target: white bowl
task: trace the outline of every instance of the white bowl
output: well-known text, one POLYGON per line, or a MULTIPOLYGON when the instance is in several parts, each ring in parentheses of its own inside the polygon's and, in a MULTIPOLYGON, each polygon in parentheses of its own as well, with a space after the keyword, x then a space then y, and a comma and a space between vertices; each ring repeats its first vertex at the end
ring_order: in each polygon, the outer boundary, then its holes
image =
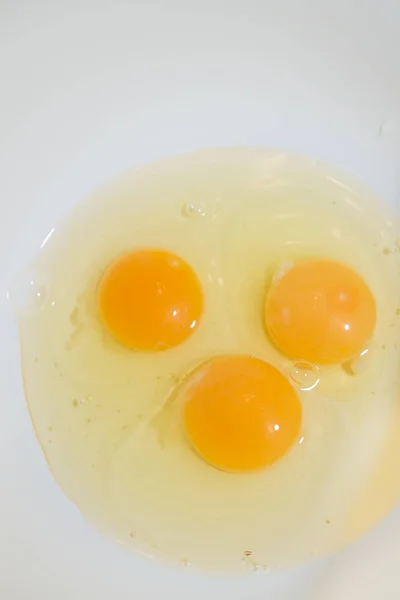
POLYGON ((371 533, 342 553, 299 569, 275 574, 255 574, 243 579, 211 578, 171 569, 133 557, 102 538, 84 522, 76 508, 64 497, 49 473, 33 432, 23 397, 16 330, 6 295, 11 276, 32 255, 58 218, 89 191, 126 167, 158 157, 205 146, 246 144, 278 147, 309 154, 343 167, 379 193, 384 201, 394 204, 399 201, 400 99, 399 39, 400 5, 396 0, 336 0, 330 4, 316 0, 232 0, 226 4, 220 0, 148 0, 87 0, 16 2, 6 0, 0 4, 0 194, 2 213, 0 224, 1 323, 0 398, 0 597, 5 600, 151 599, 164 597, 214 600, 218 598, 290 600, 367 600, 382 596, 387 600, 400 597, 400 510, 395 511, 371 533))

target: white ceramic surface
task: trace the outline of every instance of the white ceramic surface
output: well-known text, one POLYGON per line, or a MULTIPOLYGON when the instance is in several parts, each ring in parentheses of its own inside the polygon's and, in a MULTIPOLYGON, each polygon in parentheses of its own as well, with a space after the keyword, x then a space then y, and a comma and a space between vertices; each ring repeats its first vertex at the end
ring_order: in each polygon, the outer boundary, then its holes
POLYGON ((103 539, 84 522, 75 507, 63 497, 48 471, 31 426, 23 398, 17 336, 6 294, 13 272, 29 258, 64 211, 86 193, 126 167, 161 156, 206 146, 240 144, 272 146, 303 152, 342 166, 380 193, 385 202, 399 203, 400 145, 400 7, 398 0, 337 0, 329 4, 320 0, 229 0, 146 0, 0 0, 0 409, 0 598, 6 600, 81 600, 91 597, 101 600, 173 598, 251 600, 348 600, 398 599, 400 595, 400 508, 365 538, 341 554, 298 570, 271 575, 258 573, 242 579, 210 578, 172 570, 132 557, 103 539))

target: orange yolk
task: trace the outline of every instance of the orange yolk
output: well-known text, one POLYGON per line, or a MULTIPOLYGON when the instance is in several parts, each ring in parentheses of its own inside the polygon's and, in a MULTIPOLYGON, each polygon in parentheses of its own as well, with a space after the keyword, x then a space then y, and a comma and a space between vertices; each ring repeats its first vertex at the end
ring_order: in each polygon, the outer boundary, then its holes
POLYGON ((187 434, 196 451, 210 464, 225 471, 238 472, 252 471, 270 465, 285 455, 295 441, 300 431, 302 410, 300 402, 293 388, 281 373, 271 365, 259 359, 246 356, 217 357, 199 367, 190 375, 183 391, 183 418, 187 434))
POLYGON ((273 282, 266 299, 264 316, 266 329, 274 344, 287 356, 292 359, 304 359, 314 363, 325 364, 342 363, 360 353, 373 334, 376 323, 376 304, 371 292, 363 279, 349 267, 337 262, 326 260, 317 260, 296 265, 281 277, 273 282))
POLYGON ((191 267, 178 256, 167 251, 151 249, 143 249, 125 255, 117 259, 109 266, 100 282, 98 293, 100 313, 108 329, 119 342, 128 348, 146 351, 160 351, 179 345, 189 337, 196 328, 203 311, 203 296, 200 282, 191 267))

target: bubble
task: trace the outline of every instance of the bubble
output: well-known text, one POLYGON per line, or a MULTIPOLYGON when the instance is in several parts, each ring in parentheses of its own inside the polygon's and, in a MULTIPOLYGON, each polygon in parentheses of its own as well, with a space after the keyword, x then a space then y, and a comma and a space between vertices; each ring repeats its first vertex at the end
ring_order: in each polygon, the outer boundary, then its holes
POLYGON ((8 293, 8 297, 14 309, 18 312, 35 312, 41 310, 48 304, 53 304, 54 301, 50 292, 47 278, 44 273, 34 272, 28 270, 20 273, 13 282, 8 293))
POLYGON ((245 551, 242 556, 242 560, 245 564, 245 567, 247 571, 251 572, 255 572, 259 570, 260 566, 254 559, 253 557, 253 553, 250 551, 245 551))
POLYGON ((290 369, 290 379, 300 390, 305 391, 309 391, 315 388, 318 384, 320 380, 319 375, 319 369, 317 365, 314 365, 305 361, 300 361, 293 364, 290 369))
POLYGON ((182 210, 182 215, 187 218, 195 220, 200 219, 207 216, 206 208, 203 203, 192 203, 188 202, 183 205, 182 210))
POLYGON ((181 561, 182 566, 187 567, 191 566, 191 565, 190 561, 186 558, 183 558, 181 561))
POLYGON ((246 565, 246 570, 250 572, 257 572, 259 569, 259 565, 257 562, 251 560, 247 561, 246 562, 245 567, 246 565))

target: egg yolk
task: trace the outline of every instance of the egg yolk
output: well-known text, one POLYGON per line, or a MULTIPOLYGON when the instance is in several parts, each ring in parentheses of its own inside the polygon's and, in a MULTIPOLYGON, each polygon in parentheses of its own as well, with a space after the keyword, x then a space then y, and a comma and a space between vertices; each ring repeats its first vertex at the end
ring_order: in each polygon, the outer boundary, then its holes
POLYGON ((187 339, 197 327, 203 311, 203 296, 200 282, 191 267, 178 256, 168 251, 153 249, 142 249, 125 255, 114 261, 107 269, 99 284, 98 295, 101 316, 108 329, 119 342, 128 348, 145 351, 159 351, 177 346, 187 339))
POLYGON ((205 461, 217 468, 232 472, 243 472, 252 471, 272 464, 286 454, 296 439, 300 431, 302 410, 300 402, 293 388, 281 373, 271 365, 259 359, 246 356, 216 357, 191 373, 183 391, 183 416, 186 432, 193 446, 205 461))
POLYGON ((275 280, 267 294, 264 316, 266 329, 272 340, 279 350, 291 359, 304 359, 314 363, 325 364, 342 363, 360 353, 373 334, 376 323, 376 304, 371 292, 364 280, 350 268, 338 262, 326 260, 316 260, 296 265, 283 275, 275 280))

